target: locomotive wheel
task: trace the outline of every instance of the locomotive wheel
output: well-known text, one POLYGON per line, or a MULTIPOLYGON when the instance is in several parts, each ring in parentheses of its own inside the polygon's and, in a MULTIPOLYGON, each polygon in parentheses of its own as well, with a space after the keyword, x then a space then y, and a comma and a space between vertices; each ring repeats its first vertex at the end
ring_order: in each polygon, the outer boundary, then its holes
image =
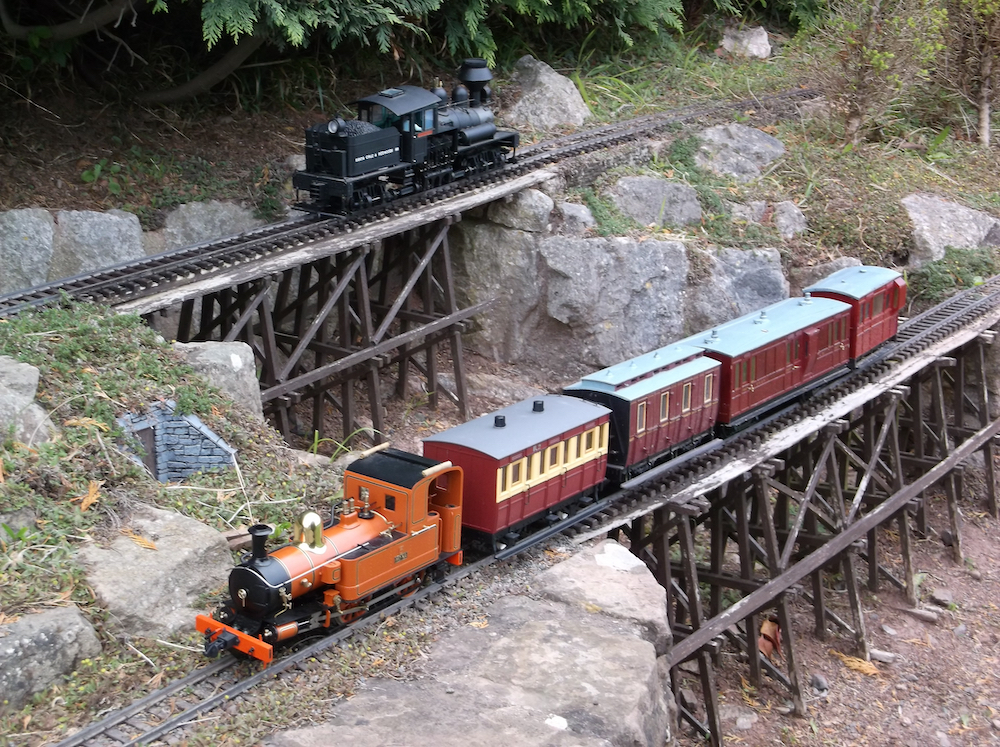
POLYGON ((342 611, 340 615, 342 623, 346 625, 354 622, 362 617, 367 610, 364 606, 358 606, 360 607, 349 608, 342 611))
POLYGON ((396 588, 401 590, 397 593, 402 599, 410 596, 416 592, 421 586, 425 575, 425 570, 418 573, 410 575, 402 579, 396 584, 396 588))

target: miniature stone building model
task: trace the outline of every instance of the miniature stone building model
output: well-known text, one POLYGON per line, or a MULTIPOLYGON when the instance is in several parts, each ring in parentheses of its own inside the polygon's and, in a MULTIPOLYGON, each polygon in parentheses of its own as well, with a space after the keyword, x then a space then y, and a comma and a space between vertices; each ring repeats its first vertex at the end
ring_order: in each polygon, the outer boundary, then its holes
POLYGON ((119 425, 138 442, 139 449, 130 449, 137 460, 144 464, 160 482, 178 481, 195 472, 228 467, 234 463, 235 450, 206 426, 197 416, 176 414, 176 403, 170 399, 153 405, 143 414, 129 413, 118 419, 119 425))

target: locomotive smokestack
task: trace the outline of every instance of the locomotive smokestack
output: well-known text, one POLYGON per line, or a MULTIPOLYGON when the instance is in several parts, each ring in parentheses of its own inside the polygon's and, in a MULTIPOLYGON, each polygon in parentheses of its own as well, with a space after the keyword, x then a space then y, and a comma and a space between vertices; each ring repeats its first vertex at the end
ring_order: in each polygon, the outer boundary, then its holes
POLYGON ((495 415, 494 424, 496 428, 504 428, 506 425, 506 420, 504 415, 495 415))
POLYGON ((484 97, 484 89, 488 89, 488 84, 493 78, 485 60, 481 58, 470 58, 465 60, 458 73, 458 78, 468 90, 470 95, 470 107, 477 107, 482 106, 484 97))
POLYGON ((267 559, 266 541, 267 537, 272 533, 272 528, 265 524, 256 524, 250 527, 248 531, 252 538, 252 557, 255 559, 267 559))

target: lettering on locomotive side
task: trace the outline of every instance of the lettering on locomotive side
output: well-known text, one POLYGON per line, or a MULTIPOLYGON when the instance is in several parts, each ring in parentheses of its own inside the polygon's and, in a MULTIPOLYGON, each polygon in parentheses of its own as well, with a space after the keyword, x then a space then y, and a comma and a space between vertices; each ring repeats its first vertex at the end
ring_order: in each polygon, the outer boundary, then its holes
POLYGON ((395 563, 398 563, 404 560, 408 557, 408 553, 404 551, 395 557, 394 560, 395 563))
POLYGON ((392 154, 399 151, 398 147, 391 148, 358 156, 355 159, 355 163, 361 162, 392 154))

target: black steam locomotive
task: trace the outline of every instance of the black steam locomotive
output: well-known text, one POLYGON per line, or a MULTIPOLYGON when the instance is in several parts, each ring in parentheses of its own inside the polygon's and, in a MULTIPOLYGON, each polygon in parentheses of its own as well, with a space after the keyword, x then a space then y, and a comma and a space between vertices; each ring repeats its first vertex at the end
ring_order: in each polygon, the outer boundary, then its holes
POLYGON ((519 140, 518 133, 498 130, 489 104, 492 75, 484 59, 466 59, 457 76, 462 83, 453 90, 450 103, 447 92, 439 86, 432 91, 407 85, 386 89, 357 101, 358 119, 347 121, 338 118, 306 129, 306 168, 293 176, 293 187, 308 192, 310 199, 297 207, 322 214, 349 214, 377 204, 437 187, 466 177, 503 166, 514 159, 519 140))

